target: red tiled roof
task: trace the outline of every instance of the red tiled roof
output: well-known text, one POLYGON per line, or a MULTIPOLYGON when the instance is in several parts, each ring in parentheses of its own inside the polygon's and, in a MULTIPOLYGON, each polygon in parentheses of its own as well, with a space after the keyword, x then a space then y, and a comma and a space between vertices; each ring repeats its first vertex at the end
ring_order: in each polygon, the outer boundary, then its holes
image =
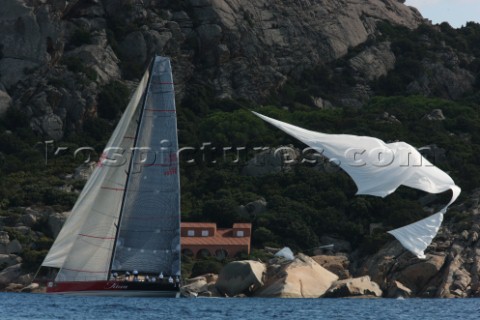
POLYGON ((247 228, 251 229, 251 225, 252 227, 251 223, 234 223, 233 226, 233 228, 247 228))
POLYGON ((212 223, 196 222, 182 222, 181 225, 182 228, 216 228, 216 223, 212 223))
POLYGON ((217 229, 217 232, 215 236, 201 237, 181 237, 181 245, 195 245, 202 246, 211 245, 222 246, 239 245, 243 245, 248 246, 250 242, 250 237, 237 237, 227 236, 230 234, 231 236, 231 229, 217 229))

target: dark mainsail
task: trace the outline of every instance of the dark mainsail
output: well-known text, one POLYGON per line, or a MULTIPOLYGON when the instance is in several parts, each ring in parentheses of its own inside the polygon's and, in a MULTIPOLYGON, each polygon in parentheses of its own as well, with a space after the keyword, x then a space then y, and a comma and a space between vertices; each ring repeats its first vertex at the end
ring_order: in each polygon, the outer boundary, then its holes
POLYGON ((180 275, 180 217, 179 170, 177 158, 178 145, 174 88, 169 58, 156 57, 151 68, 151 74, 143 101, 143 106, 138 121, 138 129, 136 133, 133 153, 128 171, 128 177, 119 222, 119 228, 112 263, 112 270, 119 271, 130 271, 135 269, 143 273, 162 273, 170 275, 180 275))

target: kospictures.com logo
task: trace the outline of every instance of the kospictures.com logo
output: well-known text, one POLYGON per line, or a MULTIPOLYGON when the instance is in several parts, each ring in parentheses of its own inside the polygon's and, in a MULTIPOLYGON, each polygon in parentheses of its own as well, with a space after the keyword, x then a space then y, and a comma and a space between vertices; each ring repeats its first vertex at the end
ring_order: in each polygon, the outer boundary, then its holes
POLYGON ((426 156, 406 148, 391 149, 383 147, 379 147, 368 150, 363 148, 349 148, 340 156, 333 156, 326 153, 324 149, 308 147, 301 149, 291 146, 269 147, 264 146, 252 147, 243 147, 233 146, 219 147, 210 142, 205 142, 199 147, 185 146, 175 149, 169 140, 160 140, 157 146, 149 147, 106 147, 100 155, 93 147, 81 147, 74 150, 64 146, 57 146, 53 140, 38 142, 35 146, 43 148, 46 166, 53 159, 70 152, 74 159, 80 159, 87 164, 94 161, 100 166, 124 166, 129 164, 129 160, 133 158, 136 164, 144 166, 162 165, 168 166, 178 162, 183 165, 205 164, 210 165, 219 164, 269 166, 273 160, 282 165, 325 165, 333 167, 343 167, 347 166, 356 167, 372 166, 380 168, 394 165, 404 167, 413 166, 411 167, 432 166, 436 161, 436 155, 429 161, 425 160, 426 156))

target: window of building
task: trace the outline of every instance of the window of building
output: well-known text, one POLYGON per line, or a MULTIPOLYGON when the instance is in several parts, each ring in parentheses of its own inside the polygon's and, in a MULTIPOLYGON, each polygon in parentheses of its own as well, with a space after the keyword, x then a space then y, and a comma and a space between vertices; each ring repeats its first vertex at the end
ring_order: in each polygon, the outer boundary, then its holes
POLYGON ((239 237, 244 237, 244 231, 243 230, 239 230, 236 232, 236 236, 239 237))
POLYGON ((188 230, 187 232, 187 236, 193 237, 194 235, 195 237, 195 231, 193 230, 188 230))
POLYGON ((209 234, 208 230, 202 230, 201 235, 203 236, 201 237, 205 237, 209 236, 209 234))

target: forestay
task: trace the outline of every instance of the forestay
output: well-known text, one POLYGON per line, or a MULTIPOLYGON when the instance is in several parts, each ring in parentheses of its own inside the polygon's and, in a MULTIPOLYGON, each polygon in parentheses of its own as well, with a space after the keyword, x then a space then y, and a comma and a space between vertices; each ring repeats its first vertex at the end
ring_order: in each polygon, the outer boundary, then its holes
POLYGON ((303 142, 331 160, 335 161, 344 171, 352 177, 358 189, 357 194, 370 195, 384 197, 392 193, 401 185, 432 193, 440 193, 451 189, 452 195, 450 202, 437 213, 431 216, 401 228, 389 231, 392 235, 396 237, 404 247, 420 258, 425 258, 424 251, 432 241, 439 229, 448 206, 456 200, 461 191, 448 174, 433 165, 426 159, 412 146, 403 142, 386 143, 379 139, 371 137, 340 134, 327 134, 311 131, 270 118, 254 112, 259 117, 303 142))

